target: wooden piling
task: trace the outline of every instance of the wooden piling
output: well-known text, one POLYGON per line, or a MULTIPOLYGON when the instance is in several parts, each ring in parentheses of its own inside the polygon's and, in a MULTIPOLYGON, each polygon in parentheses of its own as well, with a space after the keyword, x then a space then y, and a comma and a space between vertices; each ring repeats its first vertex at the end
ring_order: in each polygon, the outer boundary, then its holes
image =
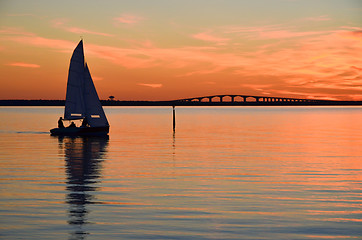
POLYGON ((173 132, 175 132, 175 127, 176 123, 175 118, 175 106, 171 106, 173 107, 173 132))

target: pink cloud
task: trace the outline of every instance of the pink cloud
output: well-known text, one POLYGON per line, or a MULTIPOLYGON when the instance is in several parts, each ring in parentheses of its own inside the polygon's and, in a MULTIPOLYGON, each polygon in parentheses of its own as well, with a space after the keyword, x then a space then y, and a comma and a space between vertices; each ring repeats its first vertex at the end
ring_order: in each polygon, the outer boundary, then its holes
POLYGON ((351 66, 351 68, 359 71, 362 71, 362 68, 354 66, 351 66))
POLYGON ((10 66, 21 67, 28 68, 40 68, 40 65, 36 64, 27 63, 19 62, 15 62, 13 63, 9 63, 5 65, 10 66))
POLYGON ((231 39, 226 38, 218 37, 212 35, 207 32, 203 32, 196 34, 192 35, 193 38, 209 42, 222 43, 229 41, 231 39))
POLYGON ((75 48, 74 47, 74 42, 65 40, 44 38, 34 35, 22 35, 17 36, 13 36, 3 37, 2 39, 11 41, 27 45, 31 45, 40 47, 44 47, 58 49, 62 50, 75 48))
POLYGON ((280 25, 268 25, 264 26, 254 26, 250 27, 238 26, 228 26, 219 30, 225 34, 233 34, 248 39, 253 39, 251 40, 258 39, 284 39, 302 37, 317 35, 322 35, 332 33, 329 31, 302 31, 290 30, 289 27, 284 26, 280 25))
POLYGON ((94 35, 105 36, 110 37, 114 35, 110 34, 99 32, 88 30, 83 28, 73 27, 68 26, 65 24, 69 21, 65 19, 57 19, 52 22, 54 27, 62 29, 68 32, 79 34, 89 34, 94 35))
POLYGON ((94 35, 105 36, 110 37, 115 35, 105 33, 97 32, 92 31, 80 28, 74 27, 68 27, 64 29, 66 30, 66 31, 79 34, 90 34, 94 35))
POLYGON ((35 34, 30 32, 25 31, 19 28, 3 27, 5 28, 0 29, 0 34, 9 35, 16 35, 35 36, 35 34))
POLYGON ((149 87, 154 88, 160 88, 164 85, 162 84, 150 84, 142 83, 138 83, 137 85, 149 87))
MULTIPOLYGON (((115 47, 90 44, 86 44, 86 55, 104 59, 110 62, 124 67, 136 69, 141 68, 152 68, 177 69, 174 76, 190 79, 196 75, 204 75, 201 81, 213 80, 216 87, 220 84, 225 87, 229 78, 243 91, 242 85, 249 84, 248 90, 258 93, 283 94, 288 95, 300 93, 307 97, 317 96, 322 97, 334 96, 338 98, 348 97, 352 99, 354 95, 362 95, 362 78, 360 70, 362 63, 362 55, 361 34, 357 31, 338 30, 332 31, 311 32, 311 34, 297 34, 299 36, 305 35, 305 38, 294 38, 290 37, 283 41, 286 45, 274 45, 265 40, 261 46, 241 51, 230 50, 227 46, 214 45, 213 47, 193 47, 189 46, 169 48, 161 48, 149 41, 145 44, 135 44, 130 47, 115 47), (221 74, 223 81, 215 78, 216 74, 221 74)), ((17 34, 1 37, 2 40, 13 41, 24 44, 61 50, 71 50, 76 46, 74 42, 56 39, 49 39, 30 34, 17 34)), ((295 32, 290 31, 274 33, 278 31, 273 28, 272 35, 294 35, 295 32)), ((141 83, 137 85, 158 88, 163 84, 153 84, 141 83)))
POLYGON ((345 26, 340 27, 343 29, 358 31, 362 31, 362 28, 360 27, 345 26))
POLYGON ((310 21, 320 22, 321 21, 329 21, 332 19, 330 18, 326 15, 322 15, 322 16, 315 17, 311 17, 305 18, 305 20, 310 21))
POLYGON ((357 30, 359 31, 344 31, 339 33, 345 37, 351 38, 355 38, 357 40, 362 41, 362 30, 357 30))
POLYGON ((257 33, 269 31, 274 31, 279 30, 283 27, 280 25, 268 25, 264 26, 253 26, 249 27, 241 26, 227 26, 222 28, 221 31, 228 34, 234 34, 253 33, 257 33))
POLYGON ((114 18, 115 22, 117 23, 130 24, 134 24, 139 22, 143 20, 143 17, 141 17, 134 15, 127 14, 123 14, 122 16, 114 18))
POLYGON ((270 39, 278 39, 287 38, 304 37, 314 35, 319 35, 324 34, 324 32, 312 31, 300 32, 296 32, 284 30, 279 30, 277 31, 264 31, 259 33, 259 35, 261 38, 270 39))

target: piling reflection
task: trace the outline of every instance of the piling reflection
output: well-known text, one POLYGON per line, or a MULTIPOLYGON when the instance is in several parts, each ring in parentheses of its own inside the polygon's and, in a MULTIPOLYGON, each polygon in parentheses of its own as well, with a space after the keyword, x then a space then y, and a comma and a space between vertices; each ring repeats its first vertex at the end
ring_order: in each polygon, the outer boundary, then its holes
POLYGON ((93 192, 97 191, 97 184, 101 175, 101 163, 105 156, 108 143, 108 138, 82 137, 73 138, 67 137, 59 137, 59 148, 64 151, 67 179, 67 187, 68 193, 66 197, 66 201, 69 206, 69 210, 68 214, 69 218, 68 223, 76 229, 72 233, 71 231, 70 239, 84 239, 89 233, 83 229, 85 225, 90 223, 88 216, 89 211, 87 205, 99 203, 95 197, 93 192))

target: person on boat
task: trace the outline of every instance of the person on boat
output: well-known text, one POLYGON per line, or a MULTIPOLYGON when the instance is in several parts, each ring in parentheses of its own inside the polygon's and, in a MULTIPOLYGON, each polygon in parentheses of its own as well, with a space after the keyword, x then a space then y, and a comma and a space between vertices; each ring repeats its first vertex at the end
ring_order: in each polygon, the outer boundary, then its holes
POLYGON ((70 122, 72 123, 67 127, 70 128, 75 128, 76 126, 74 122, 70 122))
POLYGON ((88 123, 87 118, 84 118, 82 122, 81 128, 82 127, 88 127, 89 126, 88 123))
POLYGON ((64 128, 63 120, 61 116, 58 121, 58 128, 64 128))

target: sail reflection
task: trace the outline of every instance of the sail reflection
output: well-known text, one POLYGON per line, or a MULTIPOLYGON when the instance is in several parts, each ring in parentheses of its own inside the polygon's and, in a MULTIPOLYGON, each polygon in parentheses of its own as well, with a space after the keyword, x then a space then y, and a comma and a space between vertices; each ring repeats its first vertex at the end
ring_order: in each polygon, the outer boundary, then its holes
POLYGON ((64 151, 67 179, 67 187, 68 193, 66 197, 66 201, 69 205, 69 210, 68 214, 69 218, 68 223, 72 226, 76 227, 75 231, 71 233, 70 239, 84 239, 87 234, 90 234, 83 229, 84 225, 89 224, 88 215, 89 211, 86 205, 98 203, 93 193, 98 189, 97 184, 101 175, 101 164, 105 155, 108 143, 108 137, 79 137, 75 138, 65 137, 59 137, 59 148, 64 151))

